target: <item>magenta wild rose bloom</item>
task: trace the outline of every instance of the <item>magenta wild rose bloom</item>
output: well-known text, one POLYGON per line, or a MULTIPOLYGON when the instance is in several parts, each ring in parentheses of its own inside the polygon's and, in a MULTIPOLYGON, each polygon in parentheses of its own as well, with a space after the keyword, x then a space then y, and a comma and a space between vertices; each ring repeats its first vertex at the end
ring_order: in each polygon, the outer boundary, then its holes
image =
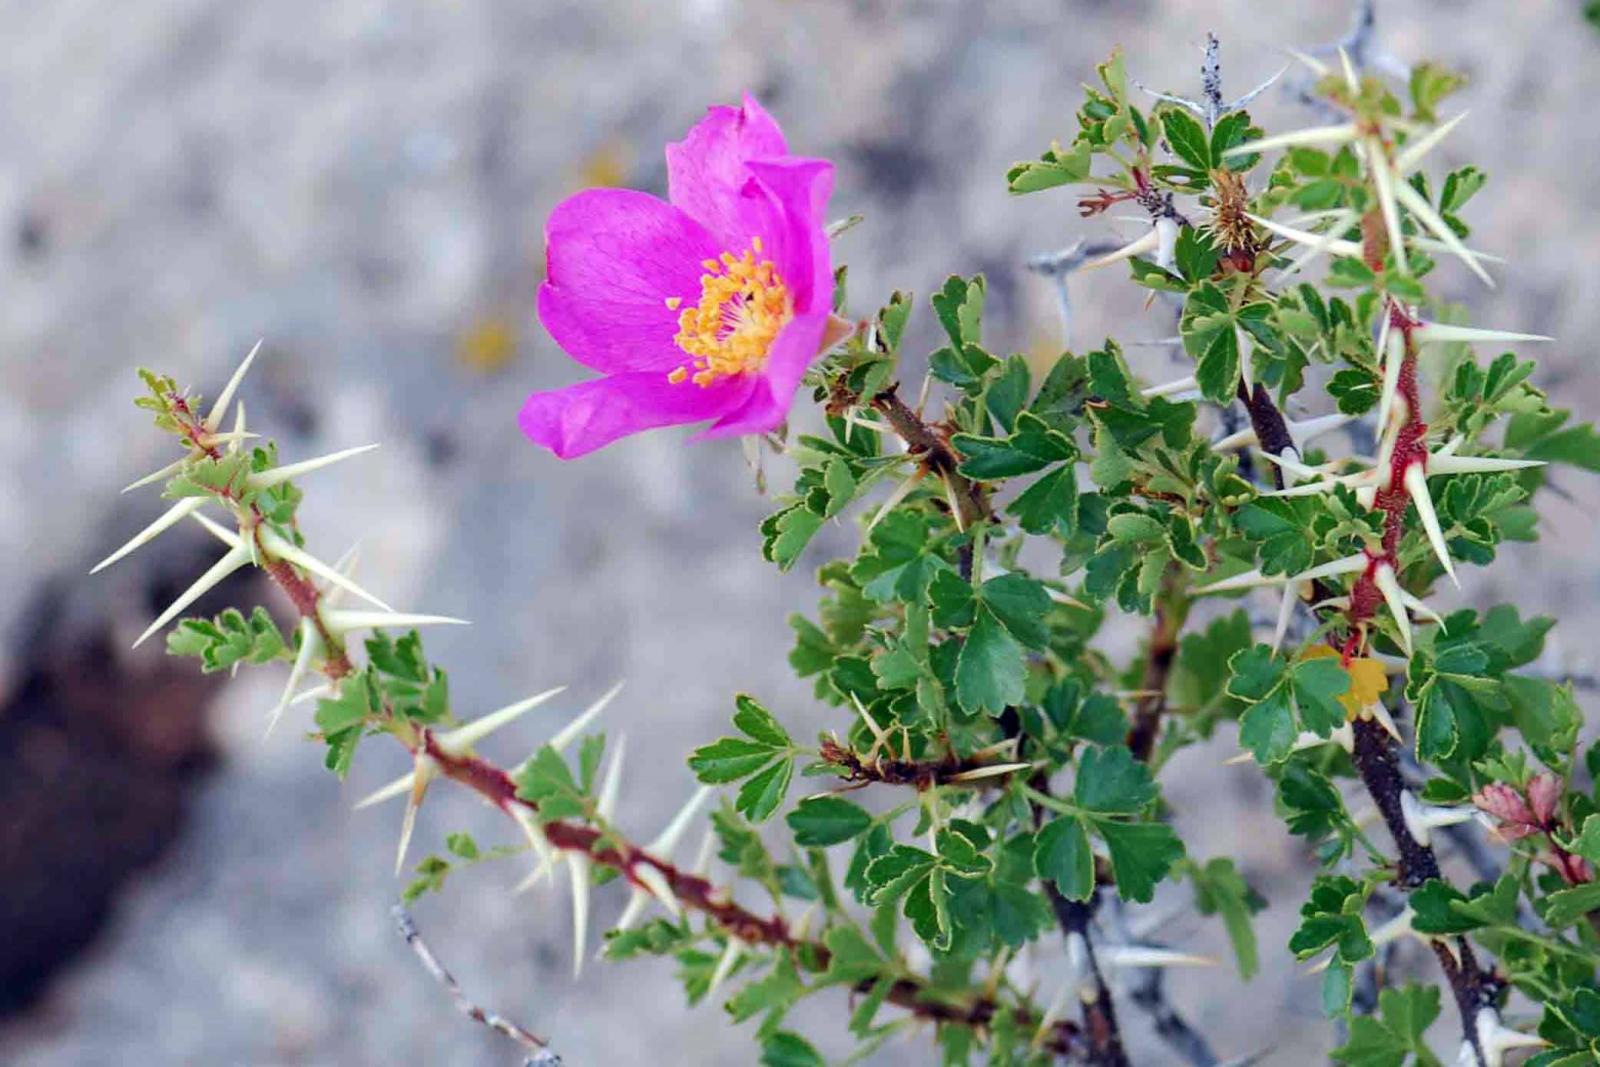
POLYGON ((592 188, 558 205, 547 223, 547 279, 538 292, 538 316, 568 355, 605 376, 529 397, 518 419, 528 437, 566 459, 582 455, 621 437, 651 428, 716 420, 700 436, 717 437, 768 431, 783 423, 804 370, 823 346, 831 314, 832 274, 824 221, 834 170, 826 160, 791 156, 778 124, 748 95, 741 107, 713 107, 682 142, 667 145, 668 202, 635 190, 592 188))

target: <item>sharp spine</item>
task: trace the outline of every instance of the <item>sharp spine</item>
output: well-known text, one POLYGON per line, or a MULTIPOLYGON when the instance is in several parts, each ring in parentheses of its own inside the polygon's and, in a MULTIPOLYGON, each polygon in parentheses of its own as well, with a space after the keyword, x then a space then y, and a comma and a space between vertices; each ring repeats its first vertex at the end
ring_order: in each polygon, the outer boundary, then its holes
POLYGON ((1223 151, 1223 157, 1252 154, 1283 147, 1306 145, 1331 145, 1348 143, 1356 138, 1358 130, 1354 123, 1312 127, 1263 138, 1233 146, 1223 151))
POLYGON ((226 409, 261 348, 264 339, 258 339, 243 361, 235 371, 214 403, 203 424, 208 431, 214 431, 224 418, 226 409))
POLYGON ((1484 329, 1450 324, 1423 322, 1416 325, 1411 332, 1413 339, 1420 343, 1466 342, 1470 343, 1539 342, 1553 341, 1553 337, 1515 332, 1484 329))
POLYGON ((89 573, 93 575, 107 568, 156 538, 161 534, 204 505, 208 497, 187 497, 179 500, 122 546, 95 565, 89 573))
POLYGON ((266 471, 256 472, 247 476, 246 483, 250 490, 260 490, 272 487, 300 476, 379 448, 378 444, 369 444, 348 449, 292 464, 276 467, 266 471))
POLYGON ((467 620, 444 616, 349 609, 333 609, 322 613, 324 624, 330 632, 344 634, 357 630, 413 628, 428 625, 469 625, 467 620))
POLYGON ((601 713, 621 690, 624 683, 619 681, 588 707, 576 718, 554 735, 548 743, 557 752, 562 751, 576 739, 601 713))
POLYGON ((1402 175, 1416 168, 1424 156, 1435 147, 1467 117, 1468 112, 1464 111, 1458 115, 1406 145, 1395 159, 1394 166, 1396 172, 1402 175))
POLYGON ((566 686, 558 686, 541 692, 524 700, 495 710, 439 736, 437 740, 441 746, 453 752, 464 752, 491 733, 512 722, 566 690, 566 686))
POLYGON ((701 786, 679 810, 668 824, 646 848, 649 853, 663 859, 670 857, 698 810, 713 793, 711 786, 701 786))
POLYGON ((581 974, 584 959, 591 886, 590 872, 592 865, 591 857, 585 852, 573 852, 568 867, 573 898, 574 950, 574 978, 581 974))
POLYGON ((137 648, 153 634, 161 629, 191 604, 230 575, 250 562, 250 553, 245 546, 237 546, 232 548, 169 606, 137 639, 132 647, 137 648))
POLYGON ((124 494, 147 485, 169 478, 179 472, 188 460, 189 456, 174 461, 163 467, 134 481, 120 491, 124 494))
POLYGON ((1158 249, 1161 242, 1161 237, 1156 226, 1152 226, 1146 234, 1104 256, 1085 262, 1079 270, 1092 270, 1132 258, 1142 253, 1158 249))
POLYGON ((394 612, 392 607, 363 588, 345 575, 276 533, 270 526, 263 525, 258 528, 258 535, 262 548, 273 556, 286 561, 374 605, 385 612, 394 612))
POLYGON ((270 735, 290 703, 299 684, 310 668, 312 660, 321 648, 321 640, 312 618, 304 618, 299 625, 300 644, 280 699, 269 716, 265 734, 270 735))
POLYGON ((1413 462, 1407 466, 1402 478, 1403 484, 1417 510, 1432 549, 1452 582, 1459 588, 1460 584, 1455 572, 1441 525, 1426 484, 1426 475, 1423 463, 1413 462))
POLYGON ((1431 230, 1450 253, 1463 260, 1469 268, 1490 288, 1496 287, 1494 281, 1478 260, 1477 256, 1466 247, 1422 195, 1402 179, 1395 181, 1393 187, 1396 197, 1418 221, 1431 230))

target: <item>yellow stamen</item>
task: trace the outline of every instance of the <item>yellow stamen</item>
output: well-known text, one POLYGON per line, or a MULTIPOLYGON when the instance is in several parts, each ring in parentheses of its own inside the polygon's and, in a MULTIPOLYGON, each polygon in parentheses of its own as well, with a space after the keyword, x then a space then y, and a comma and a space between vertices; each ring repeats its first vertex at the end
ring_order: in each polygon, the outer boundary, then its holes
MULTIPOLYGON (((762 250, 760 238, 752 238, 751 248, 739 257, 724 251, 718 260, 704 260, 708 273, 701 276, 701 294, 697 305, 683 309, 675 342, 692 360, 668 375, 674 385, 688 378, 703 388, 723 378, 758 371, 765 365, 770 346, 780 330, 794 315, 790 292, 771 261, 756 258, 762 250)), ((675 298, 667 300, 668 308, 676 309, 675 298)))
POLYGON ((682 298, 677 296, 672 296, 665 299, 665 306, 670 310, 678 310, 682 303, 682 298))

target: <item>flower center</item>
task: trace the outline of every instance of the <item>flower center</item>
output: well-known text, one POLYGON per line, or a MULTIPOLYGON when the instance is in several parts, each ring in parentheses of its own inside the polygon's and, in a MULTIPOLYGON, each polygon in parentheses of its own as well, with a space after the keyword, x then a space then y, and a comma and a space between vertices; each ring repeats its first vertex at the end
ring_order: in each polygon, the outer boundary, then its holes
MULTIPOLYGON (((740 258, 726 251, 718 258, 703 261, 708 273, 701 276, 700 302, 681 311, 675 343, 693 360, 668 374, 674 384, 689 380, 704 388, 723 378, 763 369, 771 344, 784 325, 793 317, 793 303, 789 292, 771 260, 757 258, 763 249, 758 236, 740 258)), ((682 299, 674 297, 665 302, 676 311, 682 299)))

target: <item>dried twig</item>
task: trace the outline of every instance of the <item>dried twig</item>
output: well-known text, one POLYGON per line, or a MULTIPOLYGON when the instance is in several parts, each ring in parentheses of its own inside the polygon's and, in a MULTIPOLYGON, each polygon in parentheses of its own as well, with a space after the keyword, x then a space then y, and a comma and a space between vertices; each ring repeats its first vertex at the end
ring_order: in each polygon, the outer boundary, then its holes
POLYGON ((549 1047, 548 1042, 517 1024, 493 1012, 485 1010, 468 999, 452 975, 438 960, 420 934, 411 916, 402 905, 396 904, 390 912, 401 935, 433 978, 446 989, 457 1009, 469 1018, 491 1029, 527 1049, 529 1053, 524 1060, 524 1067, 561 1067, 562 1059, 549 1047))

